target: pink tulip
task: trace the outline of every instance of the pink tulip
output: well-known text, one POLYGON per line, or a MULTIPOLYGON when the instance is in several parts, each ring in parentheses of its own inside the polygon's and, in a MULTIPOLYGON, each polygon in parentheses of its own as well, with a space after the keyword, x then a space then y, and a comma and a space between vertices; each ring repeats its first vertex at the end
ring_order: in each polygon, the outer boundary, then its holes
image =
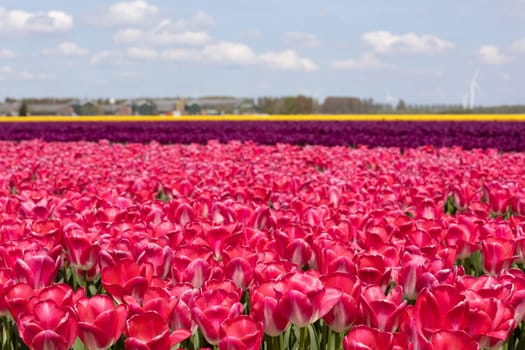
POLYGON ((394 342, 394 338, 391 333, 381 332, 376 329, 363 326, 355 326, 343 340, 343 346, 344 350, 388 350, 393 349, 394 342))
POLYGON ((341 291, 334 289, 327 289, 320 280, 317 274, 308 272, 300 273, 289 273, 282 281, 283 283, 278 286, 284 289, 278 293, 283 293, 277 307, 282 309, 293 324, 299 327, 304 327, 316 321, 328 313, 334 306, 338 302, 341 295, 341 291))
POLYGON ((243 307, 237 294, 225 291, 221 289, 206 292, 195 299, 192 310, 192 314, 204 336, 209 343, 213 345, 217 345, 220 339, 219 332, 221 325, 226 319, 238 316, 242 313, 243 307))
POLYGON ((14 320, 17 321, 22 313, 26 311, 28 303, 31 297, 35 296, 35 291, 30 285, 23 283, 18 283, 7 290, 4 297, 5 302, 6 306, 14 320))
POLYGON ((441 330, 432 335, 431 346, 431 350, 448 350, 452 349, 473 350, 479 350, 480 348, 479 344, 474 341, 470 338, 468 334, 463 331, 455 331, 441 330))
POLYGON ((126 329, 128 337, 125 342, 125 346, 126 350, 166 350, 188 338, 191 334, 189 331, 182 329, 175 331, 170 334, 167 323, 156 313, 151 311, 145 313, 133 316, 126 321, 126 329))
POLYGON ((107 267, 102 270, 102 285, 107 292, 113 296, 117 300, 122 302, 124 295, 129 295, 138 300, 142 300, 144 294, 147 289, 152 277, 150 273, 147 270, 145 265, 139 266, 134 262, 130 260, 123 260, 118 262, 117 262, 115 266, 107 267))
POLYGON ((458 290, 450 285, 440 285, 431 290, 427 289, 423 289, 416 300, 414 312, 414 318, 417 325, 424 335, 428 337, 435 332, 442 330, 448 330, 453 331, 464 330, 468 323, 469 311, 468 302, 464 296, 460 294, 458 290))
POLYGON ((321 277, 321 280, 327 288, 338 289, 341 293, 340 298, 334 307, 322 318, 333 331, 341 333, 347 331, 357 320, 359 315, 359 311, 361 288, 360 283, 356 276, 343 273, 334 273, 330 275, 321 277))
POLYGON ((78 319, 78 330, 80 339, 89 350, 101 350, 109 348, 118 341, 123 330, 127 315, 126 307, 122 305, 115 306, 112 299, 106 295, 97 295, 91 298, 84 298, 79 300, 75 305, 76 314, 78 319))
POLYGON ((365 323, 369 326, 376 328, 382 331, 393 332, 397 330, 401 314, 407 306, 407 302, 402 300, 403 292, 401 287, 397 286, 391 289, 388 295, 385 296, 380 286, 369 286, 362 290, 361 301, 365 323))
POLYGON ((77 335, 77 323, 73 312, 68 306, 64 309, 60 307, 52 300, 44 300, 35 304, 29 312, 22 313, 17 322, 19 333, 24 342, 29 346, 31 350, 45 350, 49 349, 66 350, 70 348, 74 342, 77 335))
POLYGON ((265 333, 271 336, 279 336, 286 328, 290 323, 289 319, 284 310, 278 307, 281 294, 276 290, 282 290, 283 286, 278 286, 283 282, 266 282, 250 290, 250 314, 254 320, 263 324, 265 333))
POLYGON ((220 340, 218 344, 219 350, 259 350, 262 344, 263 336, 262 324, 255 322, 250 316, 239 316, 237 317, 228 319, 221 325, 220 334, 220 340))
POLYGON ((514 311, 511 306, 495 298, 485 298, 472 291, 467 291, 466 295, 469 301, 470 311, 468 326, 468 333, 479 343, 482 348, 493 349, 499 349, 514 330, 516 326, 516 322, 514 318, 514 311))
POLYGON ((15 283, 13 279, 11 277, 12 271, 13 270, 4 268, 0 268, 0 317, 2 317, 6 315, 7 311, 7 307, 5 303, 5 299, 4 298, 7 292, 10 288, 15 283))
POLYGON ((515 254, 515 246, 513 241, 502 239, 489 238, 482 241, 483 270, 489 274, 494 275, 510 267, 516 258, 515 254))
POLYGON ((49 285, 55 280, 61 263, 60 259, 53 260, 51 256, 44 254, 37 254, 33 255, 28 253, 23 259, 18 259, 16 260, 13 272, 13 278, 19 282, 27 283, 35 289, 39 289, 49 285))
POLYGON ((77 268, 84 271, 92 269, 96 265, 101 246, 93 241, 96 240, 96 234, 87 232, 79 226, 74 224, 70 224, 64 228, 64 242, 66 246, 66 249, 72 264, 77 268))

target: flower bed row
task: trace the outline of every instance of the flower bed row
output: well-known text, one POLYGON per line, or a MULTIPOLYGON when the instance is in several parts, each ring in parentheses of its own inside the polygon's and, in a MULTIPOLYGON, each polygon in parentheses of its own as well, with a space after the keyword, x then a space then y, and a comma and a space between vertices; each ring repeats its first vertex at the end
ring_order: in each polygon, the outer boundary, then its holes
POLYGON ((88 143, 0 142, 0 348, 5 349, 173 349, 356 349, 521 349, 525 343, 525 275, 522 265, 525 261, 525 154, 485 150, 441 149, 427 146, 402 152, 396 148, 338 147, 279 145, 268 146, 237 142, 182 145, 88 143))
POLYGON ((40 139, 48 141, 76 141, 80 140, 95 141, 106 139, 116 142, 136 142, 145 143, 155 140, 163 144, 176 143, 203 143, 215 139, 225 143, 231 140, 252 141, 262 144, 288 143, 332 146, 337 145, 353 146, 360 145, 410 148, 429 144, 438 147, 461 146, 468 149, 479 148, 496 148, 506 151, 525 151, 525 122, 388 122, 374 121, 366 122, 344 121, 247 121, 239 122, 217 121, 174 121, 172 122, 87 122, 1 123, 0 140, 23 140, 40 139))

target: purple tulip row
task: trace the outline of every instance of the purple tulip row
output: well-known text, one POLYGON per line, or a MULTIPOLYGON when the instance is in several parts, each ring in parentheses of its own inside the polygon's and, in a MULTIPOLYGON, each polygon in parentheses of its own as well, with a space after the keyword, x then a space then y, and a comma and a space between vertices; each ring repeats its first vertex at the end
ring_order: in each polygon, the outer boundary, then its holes
POLYGON ((525 151, 525 123, 515 122, 359 122, 315 121, 287 122, 249 121, 251 122, 196 121, 194 122, 76 122, 58 123, 54 122, 38 123, 2 123, 0 129, 0 140, 18 140, 41 139, 47 141, 77 141, 81 140, 94 141, 105 139, 115 142, 147 143, 153 141, 165 144, 176 143, 205 143, 211 139, 226 142, 231 140, 248 141, 264 144, 286 143, 304 145, 310 144, 332 146, 338 145, 347 146, 361 145, 405 148, 432 145, 437 147, 460 146, 468 149, 479 148, 495 148, 505 151, 525 151))

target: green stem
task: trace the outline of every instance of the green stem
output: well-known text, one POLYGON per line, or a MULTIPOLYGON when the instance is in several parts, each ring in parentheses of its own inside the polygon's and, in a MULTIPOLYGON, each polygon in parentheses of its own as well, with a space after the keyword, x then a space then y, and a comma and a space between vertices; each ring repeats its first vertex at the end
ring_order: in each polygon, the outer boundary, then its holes
POLYGON ((339 350, 342 349, 343 349, 342 338, 342 334, 338 332, 334 332, 335 334, 335 349, 339 350))
POLYGON ((70 266, 73 285, 73 290, 77 290, 80 286, 80 285, 76 271, 75 272, 74 267, 70 266))
POLYGON ((330 330, 329 329, 328 338, 327 350, 336 350, 335 345, 335 332, 333 332, 330 330))
POLYGON ((306 350, 308 349, 307 345, 308 331, 306 327, 302 327, 301 329, 300 327, 300 337, 298 350, 306 350))
POLYGON ((328 343, 328 339, 330 332, 330 328, 325 324, 327 323, 323 323, 321 327, 322 327, 321 332, 321 341, 320 348, 322 349, 326 349, 328 343))
POLYGON ((1 320, 1 330, 2 340, 0 344, 1 346, 2 344, 2 348, 7 348, 7 343, 8 345, 10 341, 8 331, 7 319, 4 317, 2 317, 1 320))

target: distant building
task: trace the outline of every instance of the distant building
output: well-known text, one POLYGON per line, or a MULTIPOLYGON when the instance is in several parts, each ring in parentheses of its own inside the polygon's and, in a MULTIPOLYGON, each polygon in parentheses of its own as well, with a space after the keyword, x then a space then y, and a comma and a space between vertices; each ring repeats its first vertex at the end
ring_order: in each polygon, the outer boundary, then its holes
POLYGON ((16 102, 18 103, 0 103, 0 115, 3 116, 18 116, 21 105, 21 103, 16 102))
POLYGON ((127 102, 117 103, 108 103, 100 104, 99 107, 102 115, 118 115, 122 116, 129 115, 133 115, 132 105, 131 103, 126 101, 127 102))
POLYGON ((255 103, 253 99, 231 97, 225 96, 226 97, 216 96, 209 96, 196 99, 190 99, 186 101, 186 109, 190 114, 194 114, 198 110, 202 114, 216 115, 227 114, 249 113, 255 111, 255 103))
POLYGON ((67 104, 27 104, 27 111, 28 115, 37 116, 47 116, 45 115, 52 116, 54 115, 59 116, 72 116, 77 115, 74 109, 71 105, 67 104))
POLYGON ((155 114, 160 115, 173 115, 176 110, 177 110, 177 106, 179 99, 155 99, 154 98, 153 103, 155 107, 155 114))

